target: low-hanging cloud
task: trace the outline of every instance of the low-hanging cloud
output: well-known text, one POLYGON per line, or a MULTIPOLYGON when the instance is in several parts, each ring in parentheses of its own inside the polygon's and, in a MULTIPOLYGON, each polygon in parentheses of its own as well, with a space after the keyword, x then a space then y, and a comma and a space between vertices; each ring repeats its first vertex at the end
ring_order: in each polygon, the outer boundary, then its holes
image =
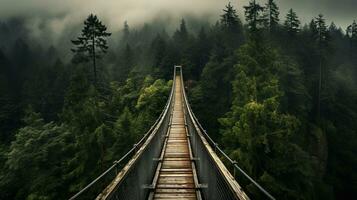
POLYGON ((90 13, 95 13, 113 29, 117 29, 121 27, 123 21, 127 20, 133 26, 152 21, 161 15, 164 17, 182 17, 187 14, 189 14, 197 17, 211 14, 221 10, 227 2, 225 1, 209 0, 183 0, 179 1, 165 0, 88 0, 62 0, 58 1, 54 0, 0 0, 0 18, 19 17, 25 17, 29 19, 55 20, 52 25, 56 24, 60 26, 66 23, 75 23, 81 21, 90 13))
POLYGON ((28 30, 30 30, 30 35, 36 38, 41 38, 45 35, 47 40, 54 44, 58 43, 60 37, 64 35, 73 36, 73 32, 79 32, 77 25, 83 22, 86 17, 91 13, 96 14, 108 27, 111 32, 115 32, 122 29, 124 21, 128 21, 131 27, 139 26, 153 21, 158 19, 162 20, 171 26, 178 25, 179 19, 188 15, 195 17, 204 17, 209 21, 216 20, 219 13, 228 1, 206 0, 183 0, 179 1, 165 0, 57 0, 0 0, 0 21, 12 18, 20 18, 25 20, 28 30), (175 23, 167 23, 173 21, 174 19, 175 23))
MULTIPOLYGON (((34 35, 40 35, 43 29, 53 34, 63 33, 67 29, 83 21, 89 13, 95 13, 106 23, 111 31, 121 30, 123 22, 127 20, 132 27, 150 22, 156 19, 161 18, 179 19, 188 15, 196 17, 205 17, 206 20, 213 21, 217 20, 228 0, 125 0, 0 0, 0 20, 4 20, 14 17, 21 17, 26 19, 34 35)), ((304 23, 309 22, 312 18, 320 13, 324 13, 327 18, 329 24, 332 20, 339 26, 344 28, 356 18, 357 0, 341 0, 337 1, 333 0, 276 0, 281 10, 281 19, 283 19, 286 12, 289 8, 294 8, 304 23)), ((236 7, 241 18, 243 18, 243 6, 248 4, 248 0, 231 0, 232 4, 236 7)), ((258 0, 259 3, 264 4, 267 0, 258 0)))

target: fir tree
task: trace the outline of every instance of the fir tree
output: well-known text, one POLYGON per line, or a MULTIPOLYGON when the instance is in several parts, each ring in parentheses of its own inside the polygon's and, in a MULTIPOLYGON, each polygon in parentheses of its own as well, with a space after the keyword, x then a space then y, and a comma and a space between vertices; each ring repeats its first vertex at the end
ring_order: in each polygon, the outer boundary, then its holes
POLYGON ((120 59, 120 64, 116 70, 116 80, 118 80, 120 82, 124 82, 128 76, 131 70, 134 66, 134 53, 130 45, 129 46, 128 42, 123 51, 119 57, 120 59))
POLYGON ((270 32, 276 29, 278 25, 279 21, 279 8, 275 2, 273 1, 275 0, 268 0, 268 1, 265 6, 264 11, 264 24, 265 28, 267 28, 270 32))
POLYGON ((297 15, 296 12, 293 11, 293 9, 290 9, 286 17, 286 21, 284 22, 284 26, 287 32, 290 36, 293 36, 297 34, 300 30, 300 20, 299 20, 297 15))
POLYGON ((174 39, 180 42, 183 42, 187 40, 188 38, 188 33, 185 20, 183 19, 182 19, 180 24, 180 28, 175 32, 173 38, 174 36, 174 39))
POLYGON ((83 61, 87 62, 92 60, 93 65, 94 79, 94 83, 97 84, 97 65, 96 60, 101 58, 101 54, 105 54, 108 48, 106 38, 112 34, 107 31, 107 27, 98 19, 96 15, 90 14, 84 23, 84 27, 82 30, 81 36, 78 37, 77 40, 72 40, 72 43, 76 46, 71 50, 75 53, 79 54, 83 60, 83 61))
POLYGON ((347 37, 351 38, 352 40, 352 38, 357 39, 357 24, 355 20, 354 20, 352 24, 347 27, 346 33, 347 37))
POLYGON ((317 37, 317 42, 320 48, 326 46, 329 38, 328 29, 326 24, 325 19, 324 19, 322 14, 319 14, 318 17, 315 18, 316 29, 317 37))
MULTIPOLYGON (((235 70, 235 78, 232 82, 233 97, 232 101, 231 110, 227 113, 225 118, 220 118, 219 121, 223 127, 221 130, 223 142, 226 146, 230 156, 238 161, 243 168, 257 180, 264 185, 265 188, 281 199, 306 199, 298 193, 310 189, 306 184, 311 184, 311 179, 310 175, 312 170, 309 162, 307 158, 308 154, 298 145, 293 140, 298 136, 301 122, 294 116, 280 112, 280 103, 283 93, 280 89, 279 81, 275 73, 277 69, 274 63, 279 62, 279 56, 272 47, 257 46, 253 41, 241 47, 238 52, 238 63, 234 66, 235 70)), ((253 199, 265 199, 257 196, 258 192, 249 184, 246 191, 251 193, 253 199)))
POLYGON ((236 11, 233 6, 232 6, 230 2, 228 3, 230 4, 226 5, 226 9, 223 10, 225 14, 221 15, 221 23, 224 28, 228 30, 233 32, 237 32, 239 29, 241 25, 241 23, 239 19, 236 11))
POLYGON ((312 19, 309 24, 309 29, 310 35, 313 40, 316 40, 318 34, 317 30, 317 26, 315 21, 316 20, 312 19))
POLYGON ((331 22, 331 23, 328 29, 329 29, 329 32, 334 32, 338 31, 338 29, 335 23, 333 22, 331 22))
POLYGON ((351 50, 355 50, 353 49, 357 47, 357 24, 355 20, 354 20, 352 24, 347 27, 346 34, 347 38, 349 39, 350 45, 351 50))
POLYGON ((161 68, 162 64, 163 61, 166 55, 167 47, 166 41, 158 34, 152 42, 151 47, 153 55, 153 64, 156 69, 160 75, 165 74, 164 69, 161 68))
POLYGON ((130 29, 128 24, 126 20, 124 23, 123 36, 123 40, 127 42, 128 39, 130 34, 130 29))
POLYGON ((237 12, 234 8, 230 2, 223 11, 223 14, 221 15, 220 22, 215 28, 217 28, 216 31, 218 31, 217 38, 215 41, 218 43, 214 46, 219 45, 222 47, 226 47, 222 51, 222 53, 226 54, 230 54, 235 50, 243 43, 244 39, 243 29, 242 24, 238 16, 237 12))
POLYGON ((264 7, 260 6, 255 0, 251 0, 248 6, 244 6, 246 19, 249 28, 252 32, 256 32, 261 24, 262 22, 261 12, 264 11, 264 7))
POLYGON ((196 61, 195 63, 197 64, 196 69, 194 72, 197 80, 202 72, 203 67, 205 66, 208 61, 210 56, 211 46, 206 32, 204 28, 202 27, 199 33, 197 42, 196 43, 196 49, 199 53, 196 54, 196 61))
POLYGON ((329 37, 328 29, 322 14, 319 14, 315 19, 316 34, 316 38, 315 38, 318 45, 319 55, 319 63, 318 88, 317 107, 317 119, 320 119, 321 111, 321 98, 323 69, 323 61, 324 51, 326 50, 329 37))

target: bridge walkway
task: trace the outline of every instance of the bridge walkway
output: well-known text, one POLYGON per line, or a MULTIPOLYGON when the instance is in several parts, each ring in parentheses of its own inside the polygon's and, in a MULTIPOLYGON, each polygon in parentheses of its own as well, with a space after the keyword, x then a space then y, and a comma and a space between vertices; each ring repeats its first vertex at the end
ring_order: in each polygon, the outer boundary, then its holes
POLYGON ((157 177, 157 182, 153 194, 153 199, 163 200, 164 199, 196 200, 197 198, 194 176, 195 176, 192 158, 192 154, 190 150, 189 142, 187 138, 188 134, 185 126, 185 122, 182 98, 181 78, 178 74, 175 78, 176 83, 175 86, 175 91, 174 106, 171 119, 166 142, 162 152, 162 164, 158 166, 157 177))

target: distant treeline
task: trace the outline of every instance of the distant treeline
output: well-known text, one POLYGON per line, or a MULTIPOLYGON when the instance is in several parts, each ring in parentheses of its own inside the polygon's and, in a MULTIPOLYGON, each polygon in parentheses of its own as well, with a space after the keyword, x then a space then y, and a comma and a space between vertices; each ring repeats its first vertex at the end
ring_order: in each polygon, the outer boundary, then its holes
MULTIPOLYGON (((108 48, 96 62, 96 77, 93 72, 92 60, 79 57, 84 51, 63 52, 62 47, 43 45, 44 41, 33 41, 22 20, 11 20, 0 23, 0 136, 0 199, 66 199, 86 185, 126 152, 148 129, 159 115, 170 92, 173 65, 182 65, 190 102, 196 115, 208 132, 242 168, 278 199, 353 199, 357 194, 357 25, 351 18, 351 25, 344 31, 332 22, 328 25, 322 13, 305 25, 301 24, 298 14, 292 9, 284 16, 280 16, 279 6, 272 0, 262 6, 253 0, 244 7, 245 25, 239 18, 235 9, 230 3, 225 7, 215 24, 194 21, 195 29, 188 28, 191 20, 182 19, 174 33, 170 34, 153 22, 136 29, 130 28, 130 22, 125 22, 120 38, 112 39, 118 34, 108 35, 108 48)), ((264 195, 237 173, 237 180, 252 199, 265 199, 264 195)), ((98 193, 103 185, 99 185, 84 198, 89 198, 98 193)), ((68 40, 80 45, 79 39, 71 36, 68 40)))

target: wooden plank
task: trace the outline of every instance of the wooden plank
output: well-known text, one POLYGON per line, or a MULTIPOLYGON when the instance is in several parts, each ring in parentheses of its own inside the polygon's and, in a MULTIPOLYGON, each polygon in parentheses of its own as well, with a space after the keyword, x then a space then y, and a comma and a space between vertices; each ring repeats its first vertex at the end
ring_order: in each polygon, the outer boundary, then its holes
POLYGON ((154 191, 154 195, 153 199, 185 199, 196 200, 197 198, 192 168, 192 162, 189 151, 187 135, 183 110, 181 85, 179 76, 176 77, 175 99, 173 112, 170 129, 162 163, 156 187, 154 191))
POLYGON ((192 183, 182 183, 178 184, 180 183, 175 184, 173 183, 169 184, 165 183, 167 184, 159 184, 158 183, 157 188, 162 188, 177 189, 194 189, 195 187, 196 186, 192 183))
POLYGON ((180 193, 195 193, 195 190, 193 189, 156 189, 156 193, 177 193, 175 194, 180 193))
POLYGON ((156 195, 155 193, 155 197, 171 197, 169 198, 174 197, 195 197, 196 195, 197 194, 191 193, 165 193, 167 194, 163 193, 165 194, 161 193, 157 193, 156 195))

